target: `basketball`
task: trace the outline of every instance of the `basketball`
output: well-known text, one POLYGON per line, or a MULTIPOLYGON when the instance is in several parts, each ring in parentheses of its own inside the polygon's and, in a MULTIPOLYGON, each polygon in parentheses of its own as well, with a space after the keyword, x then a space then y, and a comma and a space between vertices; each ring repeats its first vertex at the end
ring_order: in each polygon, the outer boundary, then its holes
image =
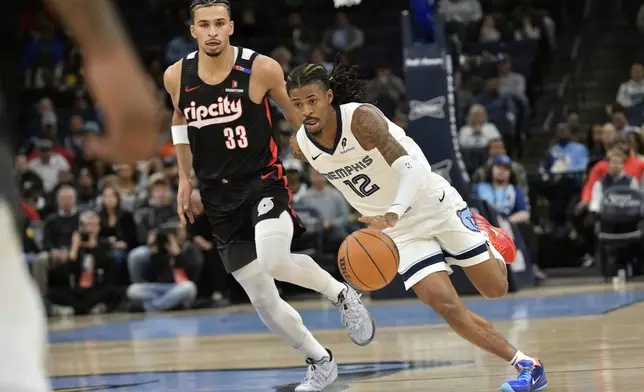
POLYGON ((397 247, 391 238, 382 232, 371 229, 361 229, 349 235, 341 245, 338 255, 338 263, 339 269, 345 280, 356 289, 363 291, 373 291, 383 288, 392 281, 397 273, 399 265, 399 255, 397 247))

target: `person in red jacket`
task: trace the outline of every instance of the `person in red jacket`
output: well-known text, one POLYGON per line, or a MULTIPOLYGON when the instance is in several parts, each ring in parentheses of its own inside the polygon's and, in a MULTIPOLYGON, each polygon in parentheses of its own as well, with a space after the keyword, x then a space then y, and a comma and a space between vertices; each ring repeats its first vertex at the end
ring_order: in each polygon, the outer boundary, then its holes
MULTIPOLYGON (((619 148, 625 152, 627 156, 624 166, 624 172, 638 180, 639 183, 644 173, 644 161, 636 156, 627 136, 624 134, 618 136, 616 140, 615 147, 619 148)), ((578 213, 585 209, 588 205, 591 199, 593 185, 608 173, 608 164, 606 160, 602 160, 593 167, 590 172, 582 190, 581 199, 576 208, 578 213)))

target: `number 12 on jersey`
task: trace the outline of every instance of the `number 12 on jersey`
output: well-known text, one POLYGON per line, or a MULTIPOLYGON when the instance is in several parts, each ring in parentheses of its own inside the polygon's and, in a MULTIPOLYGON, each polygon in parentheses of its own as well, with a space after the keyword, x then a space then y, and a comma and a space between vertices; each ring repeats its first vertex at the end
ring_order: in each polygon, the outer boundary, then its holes
POLYGON ((248 147, 248 142, 246 130, 244 126, 240 125, 234 129, 230 127, 224 128, 223 132, 226 139, 225 143, 227 148, 231 150, 238 148, 244 148, 248 147))
POLYGON ((347 185, 352 191, 362 198, 367 197, 371 195, 380 189, 378 185, 374 184, 371 184, 371 179, 367 175, 363 174, 359 174, 348 180, 344 180, 343 183, 347 185))

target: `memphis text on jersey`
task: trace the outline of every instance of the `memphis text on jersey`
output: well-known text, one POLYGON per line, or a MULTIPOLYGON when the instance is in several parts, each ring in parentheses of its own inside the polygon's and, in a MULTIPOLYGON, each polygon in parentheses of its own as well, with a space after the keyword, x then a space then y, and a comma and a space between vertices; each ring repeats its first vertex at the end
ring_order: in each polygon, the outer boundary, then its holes
POLYGON ((373 163, 373 159, 367 155, 362 158, 362 160, 354 164, 350 165, 328 172, 321 174, 329 180, 337 180, 351 176, 353 174, 365 169, 373 163))
POLYGON ((230 100, 228 96, 223 97, 219 97, 216 102, 209 105, 201 105, 197 106, 193 100, 190 107, 184 109, 184 115, 187 121, 187 125, 192 127, 199 128, 212 125, 229 123, 238 119, 242 116, 242 107, 241 98, 230 100))

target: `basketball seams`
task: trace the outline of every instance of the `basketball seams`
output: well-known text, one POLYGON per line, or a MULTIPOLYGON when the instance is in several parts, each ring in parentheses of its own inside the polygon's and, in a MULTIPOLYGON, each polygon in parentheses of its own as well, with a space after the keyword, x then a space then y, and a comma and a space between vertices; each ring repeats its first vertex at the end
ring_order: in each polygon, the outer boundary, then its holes
MULTIPOLYGON (((354 277, 362 284, 365 289, 371 290, 370 286, 365 284, 358 276, 352 266, 350 261, 349 252, 349 241, 345 241, 345 251, 346 263, 349 267, 351 270, 353 277, 354 277)), ((366 254, 366 249, 365 252, 366 254)))
POLYGON ((383 279, 386 285, 388 282, 384 275, 377 264, 373 259, 367 250, 359 240, 357 236, 352 233, 351 235, 364 251, 367 256, 368 256, 372 263, 383 279))
POLYGON ((396 261, 397 267, 396 269, 398 269, 400 261, 400 258, 398 249, 395 243, 396 242, 391 241, 394 247, 394 249, 393 249, 379 236, 373 234, 365 230, 361 231, 361 232, 377 239, 381 242, 389 249, 393 256, 396 261))

